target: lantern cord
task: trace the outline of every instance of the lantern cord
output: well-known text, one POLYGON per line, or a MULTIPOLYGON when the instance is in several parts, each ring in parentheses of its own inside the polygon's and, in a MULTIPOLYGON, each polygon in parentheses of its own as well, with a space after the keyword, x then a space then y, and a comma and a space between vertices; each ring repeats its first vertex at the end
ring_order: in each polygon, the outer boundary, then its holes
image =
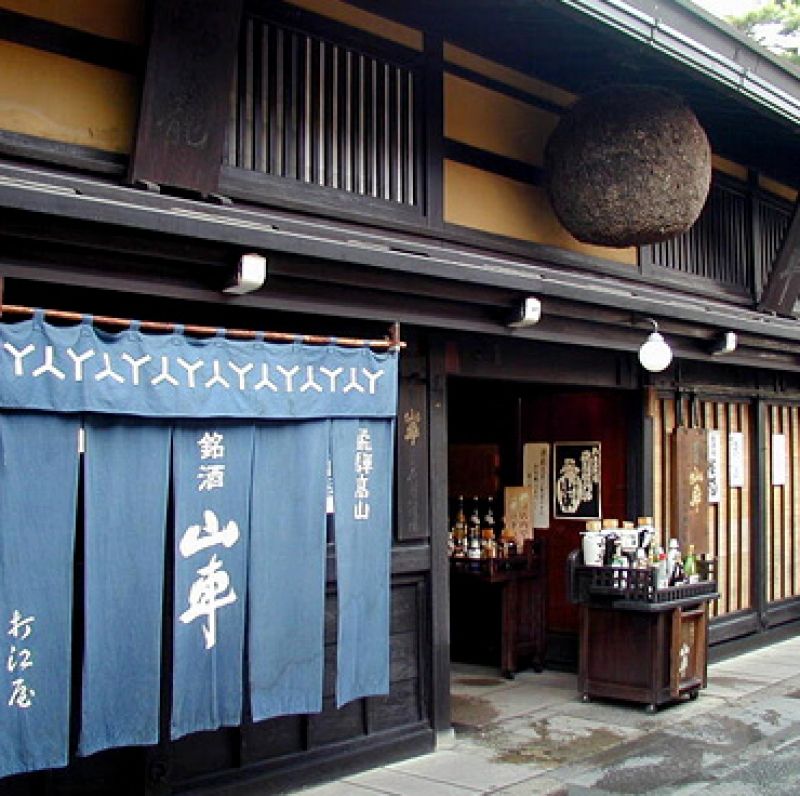
MULTIPOLYGON (((221 333, 227 338, 239 340, 248 340, 263 339, 267 341, 285 343, 298 342, 311 345, 329 345, 333 344, 345 347, 385 350, 402 350, 407 344, 400 340, 400 324, 396 322, 391 324, 388 336, 381 339, 367 339, 347 337, 338 337, 268 331, 262 332, 239 329, 227 329, 198 325, 179 325, 174 323, 157 321, 140 321, 137 327, 143 330, 162 333, 170 333, 179 328, 186 334, 198 337, 211 337, 221 333)), ((42 310, 44 318, 62 321, 82 322, 87 316, 76 312, 50 309, 42 310)), ((92 320, 95 325, 122 329, 129 328, 133 322, 129 319, 98 315, 91 315, 92 320)), ((0 307, 0 315, 34 315, 37 311, 31 307, 5 304, 0 307)))

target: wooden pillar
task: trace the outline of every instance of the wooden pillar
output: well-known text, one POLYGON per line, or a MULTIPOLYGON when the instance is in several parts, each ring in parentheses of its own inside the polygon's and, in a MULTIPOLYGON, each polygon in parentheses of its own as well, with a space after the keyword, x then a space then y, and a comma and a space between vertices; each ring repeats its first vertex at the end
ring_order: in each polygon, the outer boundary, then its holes
POLYGON ((431 717, 434 730, 441 731, 450 729, 450 637, 449 614, 449 565, 447 549, 447 525, 448 521, 447 488, 448 479, 447 464, 447 389, 445 363, 445 341, 436 337, 431 341, 428 366, 430 437, 430 458, 431 600, 432 622, 431 644, 432 648, 432 694, 431 717))
POLYGON ((757 399, 754 403, 754 418, 755 432, 751 455, 754 465, 751 470, 752 486, 752 506, 751 515, 753 519, 752 527, 751 548, 753 575, 751 585, 752 590, 751 594, 752 606, 758 618, 759 630, 767 627, 767 605, 768 601, 766 576, 767 550, 765 534, 769 531, 767 519, 767 501, 769 492, 766 488, 769 464, 767 458, 766 407, 762 399, 757 399))

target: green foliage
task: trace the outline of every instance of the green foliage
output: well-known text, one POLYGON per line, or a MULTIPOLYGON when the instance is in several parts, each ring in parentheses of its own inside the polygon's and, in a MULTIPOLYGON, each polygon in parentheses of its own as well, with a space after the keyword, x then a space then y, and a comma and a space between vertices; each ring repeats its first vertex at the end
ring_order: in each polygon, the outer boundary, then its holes
POLYGON ((796 64, 800 65, 800 0, 770 0, 743 15, 726 17, 727 21, 739 30, 757 41, 772 51, 796 64))

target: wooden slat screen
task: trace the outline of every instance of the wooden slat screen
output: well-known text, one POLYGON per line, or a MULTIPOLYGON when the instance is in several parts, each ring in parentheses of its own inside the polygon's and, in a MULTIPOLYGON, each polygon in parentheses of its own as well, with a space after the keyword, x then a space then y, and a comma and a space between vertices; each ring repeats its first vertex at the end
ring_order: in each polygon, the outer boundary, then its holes
POLYGON ((766 411, 766 440, 767 482, 764 489, 767 496, 766 549, 766 577, 767 601, 774 602, 800 595, 800 519, 798 515, 800 508, 800 406, 770 405, 766 411), (773 435, 784 434, 786 447, 786 481, 784 486, 773 485, 772 466, 773 435))
POLYGON ((650 258, 653 266, 708 279, 715 283, 742 289, 748 292, 752 290, 752 226, 750 218, 750 200, 746 194, 726 185, 713 183, 705 206, 698 220, 688 232, 670 240, 648 247, 650 258))
POLYGON ((419 204, 416 166, 418 158, 416 82, 413 70, 322 39, 250 17, 245 23, 237 73, 232 93, 232 110, 227 133, 226 161, 231 166, 410 206, 419 204))
POLYGON ((758 221, 760 233, 760 245, 756 250, 756 278, 760 280, 758 287, 760 291, 767 282, 772 269, 772 265, 779 251, 791 220, 791 212, 788 208, 782 207, 767 201, 760 201, 758 205, 758 221))
MULTIPOLYGON (((713 554, 717 560, 720 599, 712 606, 712 615, 717 616, 751 608, 751 506, 750 467, 747 454, 751 444, 751 411, 748 403, 697 400, 694 412, 695 426, 720 430, 721 458, 719 469, 720 483, 720 503, 708 505, 708 533, 706 549, 697 551, 713 554), (745 487, 731 489, 728 484, 728 436, 730 432, 742 432, 745 452, 745 487)), ((653 486, 654 520, 664 542, 677 534, 677 530, 670 527, 670 508, 672 497, 670 478, 671 457, 670 436, 676 425, 676 400, 671 397, 657 396, 650 400, 649 413, 653 420, 653 486)), ((682 417, 688 420, 692 417, 690 402, 684 398, 681 405, 682 417)))

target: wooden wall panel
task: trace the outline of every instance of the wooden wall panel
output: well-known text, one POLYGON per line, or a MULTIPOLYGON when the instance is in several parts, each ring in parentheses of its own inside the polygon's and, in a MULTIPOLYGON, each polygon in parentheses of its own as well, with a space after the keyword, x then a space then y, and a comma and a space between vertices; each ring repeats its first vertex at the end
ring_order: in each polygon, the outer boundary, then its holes
POLYGON ((556 114, 451 74, 445 73, 444 82, 444 133, 447 138, 490 152, 537 166, 543 166, 545 144, 561 118, 556 114))
POLYGON ((62 56, 0 40, 0 92, 3 108, 0 118, 0 128, 7 131, 118 153, 127 153, 131 151, 138 104, 138 80, 131 75, 62 56))
POLYGON ((697 400, 693 403, 683 396, 678 404, 674 397, 662 396, 651 402, 648 410, 654 425, 653 460, 653 484, 654 520, 663 544, 678 536, 678 529, 673 527, 670 508, 674 490, 671 480, 672 454, 671 437, 679 421, 706 429, 715 429, 720 432, 721 454, 719 465, 720 489, 720 503, 709 504, 707 511, 708 525, 704 552, 715 556, 717 563, 717 581, 721 598, 711 606, 711 616, 719 616, 751 608, 751 515, 750 463, 745 456, 745 487, 732 489, 728 485, 728 436, 730 432, 743 432, 745 451, 749 451, 751 443, 750 408, 746 403, 731 401, 697 400))
POLYGON ((636 248, 614 249, 580 243, 560 225, 543 188, 509 178, 455 161, 446 160, 444 168, 444 220, 449 223, 504 236, 541 243, 635 266, 637 260, 636 248))
POLYGON ((800 574, 797 570, 800 562, 800 493, 800 407, 791 405, 773 405, 766 406, 766 453, 767 459, 765 492, 767 497, 765 540, 766 550, 766 582, 768 602, 776 602, 800 596, 800 574), (773 481, 772 456, 772 437, 780 433, 786 437, 786 481, 784 485, 775 485, 773 481))

